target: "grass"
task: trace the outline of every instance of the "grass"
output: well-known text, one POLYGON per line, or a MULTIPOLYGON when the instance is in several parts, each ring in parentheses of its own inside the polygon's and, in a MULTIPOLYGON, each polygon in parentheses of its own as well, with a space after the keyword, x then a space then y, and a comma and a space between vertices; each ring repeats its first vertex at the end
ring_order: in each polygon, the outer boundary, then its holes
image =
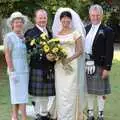
MULTIPOLYGON (((120 120, 120 115, 119 111, 120 107, 120 77, 119 79, 120 75, 120 57, 117 56, 120 55, 120 53, 115 53, 113 64, 112 70, 110 76, 112 88, 112 93, 108 98, 106 102, 105 109, 105 120, 120 120)), ((6 67, 4 62, 4 58, 2 57, 1 56, 3 56, 3 53, 1 53, 0 56, 0 64, 1 64, 0 69, 0 120, 10 120, 10 116, 11 110, 10 112, 11 108, 10 110, 11 107, 10 102, 9 87, 9 84, 8 77, 6 73, 6 67)), ((28 118, 28 120, 33 120, 30 118, 28 118)))
POLYGON ((112 90, 112 94, 108 96, 108 98, 105 105, 105 117, 106 119, 104 120, 120 120, 120 116, 119 111, 120 103, 119 99, 120 101, 120 79, 119 81, 120 75, 120 61, 113 61, 113 65, 110 77, 112 90))
MULTIPOLYGON (((11 110, 10 97, 9 85, 8 76, 6 71, 6 67, 5 60, 3 56, 3 52, 0 51, 0 120, 10 120, 11 118, 10 119, 11 114, 11 110)), ((28 120, 33 120, 30 118, 28 118, 28 120)))

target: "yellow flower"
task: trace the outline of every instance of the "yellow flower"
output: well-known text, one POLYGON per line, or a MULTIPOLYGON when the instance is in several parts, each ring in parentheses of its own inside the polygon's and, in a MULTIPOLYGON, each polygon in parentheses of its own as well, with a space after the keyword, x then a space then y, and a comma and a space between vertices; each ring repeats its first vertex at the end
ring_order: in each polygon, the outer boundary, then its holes
POLYGON ((56 47, 52 49, 53 54, 54 53, 57 53, 59 49, 56 47))
POLYGON ((33 39, 30 43, 30 44, 32 47, 35 43, 35 39, 33 39))
POLYGON ((59 43, 58 45, 59 49, 61 46, 59 43))
POLYGON ((45 40, 47 36, 47 34, 45 33, 43 33, 39 36, 44 40, 45 40))
POLYGON ((46 45, 48 43, 44 42, 40 42, 40 45, 46 45))
POLYGON ((62 53, 66 55, 66 53, 65 48, 64 50, 62 47, 61 52, 64 52, 62 53))
POLYGON ((45 45, 43 48, 46 53, 49 52, 50 49, 48 45, 45 45))
POLYGON ((43 42, 43 45, 46 45, 46 42, 43 42))
POLYGON ((49 39, 48 43, 53 42, 59 42, 59 39, 58 38, 54 38, 50 40, 49 39))
POLYGON ((42 45, 44 43, 40 41, 40 45, 42 45))
POLYGON ((58 48, 61 50, 64 48, 60 45, 58 45, 58 48))

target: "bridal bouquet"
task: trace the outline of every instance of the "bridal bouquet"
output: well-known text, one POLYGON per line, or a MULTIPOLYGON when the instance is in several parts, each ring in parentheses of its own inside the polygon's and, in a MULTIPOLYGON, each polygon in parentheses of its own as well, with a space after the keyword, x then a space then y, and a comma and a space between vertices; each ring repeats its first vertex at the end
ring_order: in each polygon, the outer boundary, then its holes
POLYGON ((44 53, 47 54, 45 55, 50 54, 54 56, 54 60, 58 61, 59 60, 63 59, 67 57, 66 51, 64 49, 60 44, 60 42, 58 38, 55 38, 49 39, 46 33, 43 33, 43 35, 42 33, 38 39, 34 39, 30 40, 30 41, 29 43, 31 47, 33 47, 32 51, 31 52, 30 50, 28 54, 32 55, 37 53, 38 54, 42 55, 40 54, 44 53))

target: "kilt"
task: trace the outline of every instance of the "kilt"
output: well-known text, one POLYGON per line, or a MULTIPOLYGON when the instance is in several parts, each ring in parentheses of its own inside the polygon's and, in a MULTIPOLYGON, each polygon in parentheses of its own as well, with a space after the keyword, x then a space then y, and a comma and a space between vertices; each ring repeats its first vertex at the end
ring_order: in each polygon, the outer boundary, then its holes
POLYGON ((30 73, 29 84, 29 94, 33 96, 38 96, 42 97, 45 96, 43 97, 51 96, 55 96, 55 75, 54 68, 52 69, 30 69, 30 73))
POLYGON ((96 70, 94 74, 92 75, 90 75, 86 73, 87 84, 87 88, 88 94, 100 95, 104 95, 109 94, 111 93, 111 89, 109 79, 109 77, 103 80, 101 77, 102 73, 102 70, 104 70, 100 67, 96 66, 96 70))

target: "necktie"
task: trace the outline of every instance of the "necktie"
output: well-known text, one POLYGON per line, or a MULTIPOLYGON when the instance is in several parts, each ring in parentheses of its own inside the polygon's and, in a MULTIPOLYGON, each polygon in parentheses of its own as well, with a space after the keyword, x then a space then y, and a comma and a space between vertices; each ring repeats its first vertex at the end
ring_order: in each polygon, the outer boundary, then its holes
POLYGON ((47 29, 45 28, 43 28, 43 32, 47 34, 48 35, 47 29))
POLYGON ((92 29, 93 32, 95 30, 95 26, 93 24, 92 29))
POLYGON ((47 33, 45 32, 47 31, 46 28, 43 28, 43 32, 47 33))

